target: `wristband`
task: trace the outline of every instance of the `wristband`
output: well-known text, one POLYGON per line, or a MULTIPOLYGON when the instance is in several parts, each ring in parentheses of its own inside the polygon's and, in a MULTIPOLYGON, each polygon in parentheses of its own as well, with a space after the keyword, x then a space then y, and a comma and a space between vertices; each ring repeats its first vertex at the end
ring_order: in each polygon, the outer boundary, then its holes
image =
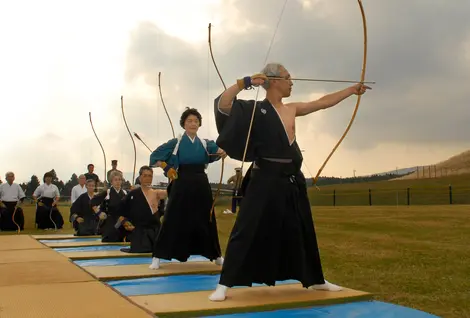
POLYGON ((247 76, 242 79, 238 79, 237 81, 237 85, 240 90, 244 89, 247 90, 251 88, 252 86, 252 82, 251 84, 252 78, 249 76, 247 76))

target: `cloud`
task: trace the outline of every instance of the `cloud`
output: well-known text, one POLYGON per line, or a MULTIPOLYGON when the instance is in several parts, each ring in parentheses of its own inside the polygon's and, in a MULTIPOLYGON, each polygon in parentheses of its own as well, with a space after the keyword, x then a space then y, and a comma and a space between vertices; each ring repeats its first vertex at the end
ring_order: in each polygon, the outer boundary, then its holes
MULTIPOLYGON (((85 11, 65 17, 48 16, 48 24, 36 30, 11 18, 2 26, 11 31, 5 45, 16 47, 18 52, 8 51, 0 62, 7 75, 0 75, 0 82, 5 86, 4 105, 10 105, 2 114, 8 118, 20 118, 23 126, 36 128, 32 133, 8 121, 5 128, 15 136, 4 144, 15 153, 14 160, 1 159, 1 165, 30 174, 55 168, 61 178, 66 179, 73 170, 84 171, 88 162, 94 162, 99 176, 104 173, 101 150, 89 128, 88 111, 92 111, 95 127, 107 154, 108 168, 112 159, 118 159, 120 168, 131 178, 134 156, 132 145, 122 120, 119 96, 123 94, 127 121, 132 132, 137 132, 152 149, 171 138, 173 134, 159 97, 157 75, 161 72, 163 97, 176 133, 180 133, 179 117, 186 106, 197 107, 204 117, 200 135, 212 139, 218 138, 213 113, 213 99, 224 90, 210 59, 207 41, 208 23, 212 22, 212 44, 215 59, 225 83, 230 86, 238 78, 261 71, 276 25, 280 21, 267 61, 282 62, 294 77, 325 79, 359 80, 363 56, 363 35, 361 15, 356 0, 289 0, 279 21, 283 1, 261 0, 240 0, 222 1, 208 0, 188 5, 182 1, 160 4, 142 1, 136 6, 118 6, 106 24, 101 17, 110 10, 107 6, 98 7, 91 15, 85 11), (51 131, 62 139, 57 140, 43 134, 51 131), (79 22, 86 17, 89 21, 84 30, 79 22), (31 42, 37 47, 31 55, 31 42), (60 30, 51 27, 57 24, 62 25, 60 30), (31 163, 32 156, 39 161, 31 163)), ((345 174, 353 164, 358 170, 372 169, 370 165, 358 162, 363 154, 378 161, 373 169, 390 170, 396 165, 386 159, 388 146, 405 157, 399 165, 418 164, 424 157, 417 150, 429 149, 427 156, 441 156, 430 162, 446 159, 456 151, 470 147, 470 114, 468 110, 470 70, 470 33, 467 14, 470 10, 470 2, 456 4, 448 1, 371 1, 363 0, 368 25, 368 47, 366 80, 378 82, 362 99, 356 119, 347 137, 324 170, 325 174, 345 174)), ((357 97, 352 97, 335 107, 297 120, 297 135, 313 173, 340 137, 352 116, 357 97)), ((315 82, 295 82, 292 96, 286 101, 306 101, 348 86, 343 84, 315 82)), ((137 169, 148 162, 148 151, 137 139, 137 169)), ((220 162, 209 167, 210 180, 218 181, 220 175, 220 162)), ((225 171, 226 179, 240 163, 228 159, 225 171)), ((241 98, 255 98, 252 91, 240 93, 241 98)))

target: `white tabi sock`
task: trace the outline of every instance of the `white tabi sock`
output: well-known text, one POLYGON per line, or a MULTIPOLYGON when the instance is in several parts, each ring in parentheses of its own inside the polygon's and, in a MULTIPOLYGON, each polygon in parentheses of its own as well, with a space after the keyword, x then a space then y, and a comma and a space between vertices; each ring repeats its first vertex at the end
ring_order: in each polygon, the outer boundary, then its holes
POLYGON ((329 283, 326 279, 324 284, 316 284, 309 287, 309 289, 318 290, 322 290, 334 292, 343 290, 344 289, 340 286, 330 283, 329 283))
POLYGON ((223 257, 219 257, 215 260, 215 264, 218 265, 223 265, 224 259, 223 257))
POLYGON ((155 258, 155 256, 152 260, 152 264, 148 267, 151 269, 159 269, 160 265, 160 260, 159 258, 155 258))
POLYGON ((209 300, 214 301, 224 301, 226 298, 226 293, 228 289, 229 288, 223 285, 219 284, 218 283, 216 290, 209 296, 209 300))

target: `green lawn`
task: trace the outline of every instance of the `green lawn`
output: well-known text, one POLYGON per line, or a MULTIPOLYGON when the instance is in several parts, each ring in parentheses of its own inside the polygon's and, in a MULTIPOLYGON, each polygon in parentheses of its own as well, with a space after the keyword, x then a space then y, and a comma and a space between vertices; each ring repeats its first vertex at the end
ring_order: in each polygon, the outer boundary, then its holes
MULTIPOLYGON (((470 317, 470 267, 468 263, 470 248, 468 241, 470 230, 470 205, 445 205, 441 206, 407 206, 313 207, 313 211, 326 278, 332 282, 351 288, 375 293, 377 299, 426 311, 442 317, 470 317)), ((219 205, 218 210, 219 231, 222 248, 225 250, 226 242, 236 216, 220 214, 225 207, 219 205)), ((27 206, 25 210, 28 229, 23 233, 50 234, 52 231, 37 231, 33 229, 34 211, 32 206, 27 206)), ((60 206, 65 219, 69 213, 67 206, 60 206)), ((67 221, 66 228, 60 233, 73 233, 67 221)))
POLYGON ((319 190, 314 187, 309 187, 308 191, 311 204, 315 206, 333 206, 333 193, 335 192, 336 198, 335 202, 336 206, 364 206, 369 205, 369 188, 371 191, 371 197, 372 205, 408 205, 407 190, 409 187, 409 201, 410 205, 443 205, 450 204, 452 199, 452 204, 470 204, 470 174, 445 177, 423 179, 397 180, 359 183, 341 184, 322 186, 319 190), (452 197, 449 196, 451 191, 452 197))

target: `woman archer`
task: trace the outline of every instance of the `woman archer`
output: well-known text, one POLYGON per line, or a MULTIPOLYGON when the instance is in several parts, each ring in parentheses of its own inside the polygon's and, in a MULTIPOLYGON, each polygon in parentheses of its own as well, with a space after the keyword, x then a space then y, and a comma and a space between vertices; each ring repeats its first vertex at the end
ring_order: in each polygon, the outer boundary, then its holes
POLYGON ((50 172, 45 172, 43 179, 44 183, 36 188, 33 194, 33 199, 37 202, 35 223, 36 223, 38 229, 62 229, 64 224, 64 219, 57 207, 57 204, 60 198, 60 193, 58 187, 52 183, 53 174, 50 172))
POLYGON ((168 198, 163 222, 154 246, 151 269, 158 269, 160 265, 160 259, 170 260, 175 259, 181 262, 186 262, 191 255, 200 255, 209 259, 219 265, 223 265, 214 210, 211 211, 213 200, 211 187, 205 170, 208 164, 226 157, 225 151, 218 147, 214 141, 200 138, 196 135, 202 123, 202 116, 195 108, 187 108, 183 113, 180 119, 180 125, 185 131, 181 137, 172 139, 158 147, 150 156, 150 166, 163 168, 165 176, 171 180, 168 192, 168 198))

